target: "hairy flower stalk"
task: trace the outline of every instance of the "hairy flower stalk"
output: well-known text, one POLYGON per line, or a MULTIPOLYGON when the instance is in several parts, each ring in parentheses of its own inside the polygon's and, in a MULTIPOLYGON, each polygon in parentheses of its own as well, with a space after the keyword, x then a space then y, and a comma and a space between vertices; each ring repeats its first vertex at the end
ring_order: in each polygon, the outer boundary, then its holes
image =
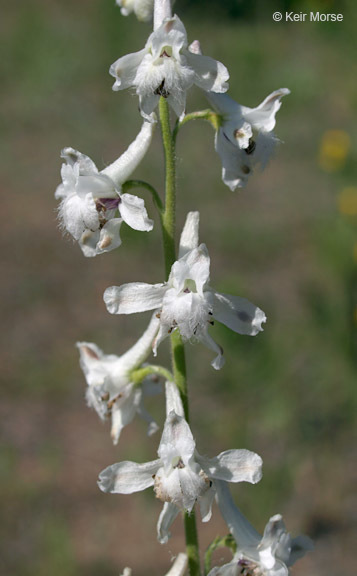
MULTIPOLYGON (((84 255, 89 258, 110 251, 121 245, 120 228, 123 221, 137 231, 150 231, 153 227, 142 199, 128 193, 134 188, 143 188, 150 192, 158 212, 162 232, 165 270, 159 283, 134 282, 107 288, 104 293, 105 306, 112 315, 153 311, 148 327, 134 345, 122 355, 106 354, 93 342, 78 342, 80 364, 87 382, 86 396, 88 405, 95 410, 102 420, 111 420, 111 438, 116 445, 124 427, 138 414, 147 421, 149 436, 159 427, 144 407, 144 396, 157 393, 159 377, 165 379, 166 415, 156 459, 142 463, 123 461, 108 466, 99 474, 100 490, 114 494, 128 494, 151 488, 163 504, 157 525, 157 538, 162 545, 168 541, 172 524, 178 515, 183 515, 186 541, 186 553, 180 553, 166 576, 201 576, 195 509, 197 504, 203 522, 210 521, 214 498, 232 534, 213 541, 205 560, 205 573, 209 576, 289 576, 291 565, 312 546, 307 537, 291 538, 280 515, 271 516, 262 537, 235 506, 229 492, 228 482, 248 482, 254 484, 262 477, 262 461, 259 455, 247 449, 229 449, 212 458, 199 454, 190 425, 184 342, 201 342, 216 354, 211 363, 217 371, 224 365, 223 350, 210 335, 215 320, 239 334, 253 336, 262 331, 266 318, 264 312, 245 298, 220 293, 210 284, 210 258, 206 245, 199 241, 199 211, 189 211, 176 249, 176 165, 175 142, 180 127, 190 120, 199 118, 210 121, 216 132, 215 147, 222 160, 222 180, 232 190, 244 186, 256 167, 265 165, 277 141, 273 133, 276 114, 288 89, 280 89, 271 94, 256 108, 241 106, 226 94, 228 71, 222 63, 203 55, 198 40, 188 46, 185 27, 177 15, 172 15, 171 0, 115 0, 124 16, 134 12, 139 20, 153 20, 153 29, 142 51, 120 57, 109 69, 115 80, 114 91, 133 87, 139 99, 140 112, 144 120, 140 131, 134 141, 116 161, 100 171, 89 157, 71 148, 63 149, 62 182, 56 190, 61 225, 78 243, 84 255), (164 151, 165 183, 164 200, 152 185, 142 180, 129 180, 148 150, 157 121, 154 111, 157 107, 164 151), (194 85, 201 88, 214 109, 192 112, 185 117, 187 91, 194 85), (165 338, 171 339, 171 369, 146 363, 165 338), (211 567, 212 550, 226 544, 233 549, 233 560, 222 566, 211 567), (178 117, 175 128, 171 127, 170 114, 172 110, 178 117)), ((131 576, 132 568, 125 568, 122 576, 131 576)))
MULTIPOLYGON (((166 99, 161 98, 159 107, 161 127, 165 161, 165 208, 162 220, 164 254, 166 275, 168 276, 172 265, 176 259, 175 241, 176 221, 176 168, 175 141, 171 130, 169 108, 166 99)), ((186 421, 189 422, 189 409, 185 355, 184 347, 180 333, 176 331, 170 336, 171 346, 172 369, 175 383, 179 391, 186 421)), ((190 576, 200 576, 200 566, 199 547, 195 513, 194 509, 190 514, 184 512, 184 523, 186 546, 190 576)), ((156 6, 160 3, 156 0, 156 6)))

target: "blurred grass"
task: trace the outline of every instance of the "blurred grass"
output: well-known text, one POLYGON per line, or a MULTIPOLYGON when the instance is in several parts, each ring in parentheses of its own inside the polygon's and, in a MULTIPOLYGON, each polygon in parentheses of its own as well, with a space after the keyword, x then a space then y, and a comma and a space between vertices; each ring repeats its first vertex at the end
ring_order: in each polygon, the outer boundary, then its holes
MULTIPOLYGON (((357 264, 353 254, 356 238, 356 219, 337 212, 342 190, 356 186, 356 10, 354 2, 250 3, 227 3, 220 17, 217 3, 201 4, 176 1, 176 10, 185 21, 190 41, 199 37, 204 52, 224 62, 231 72, 230 94, 244 105, 255 106, 272 90, 285 86, 292 90, 278 115, 277 134, 283 142, 264 174, 255 174, 246 189, 232 194, 220 181, 220 162, 213 149, 213 135, 208 125, 195 123, 184 128, 178 140, 179 226, 188 210, 201 210, 201 238, 210 250, 212 285, 218 290, 245 296, 264 309, 269 319, 264 333, 253 339, 241 337, 218 325, 211 332, 225 349, 226 365, 219 374, 210 369, 211 353, 199 346, 187 349, 194 431, 199 451, 212 456, 229 447, 246 447, 263 455, 265 476, 259 485, 235 487, 237 501, 261 530, 269 516, 280 511, 293 531, 308 531, 316 540, 316 551, 294 573, 321 575, 352 574, 352 533, 356 510, 352 489, 356 399, 356 352, 357 264), (343 24, 272 23, 271 15, 277 9, 342 11, 343 24), (329 131, 346 133, 350 143, 343 162, 333 173, 320 167, 321 147, 329 131)), ((59 180, 60 148, 70 145, 91 156, 101 166, 122 153, 141 125, 135 95, 112 92, 108 66, 122 54, 142 48, 149 29, 132 18, 123 19, 112 1, 31 1, 6 5, 0 25, 5 57, 1 58, 2 102, 0 154, 2 179, 1 244, 2 299, 2 377, 0 482, 2 498, 0 570, 6 575, 63 574, 78 576, 91 574, 114 575, 126 565, 133 565, 135 574, 165 573, 172 554, 182 549, 182 534, 179 525, 166 549, 156 544, 154 526, 160 507, 149 492, 130 497, 108 497, 97 492, 96 477, 102 468, 119 459, 154 459, 158 438, 146 439, 144 424, 136 421, 124 433, 118 450, 110 446, 108 431, 86 407, 83 398, 84 384, 74 344, 77 339, 95 341, 107 352, 121 353, 136 340, 147 319, 109 317, 102 302, 102 292, 109 285, 138 280, 155 283, 163 279, 159 226, 148 236, 123 227, 123 245, 118 251, 93 260, 84 260, 77 245, 62 237, 56 225, 56 204, 52 195, 59 180), (138 557, 133 533, 142 551, 138 557)), ((158 137, 136 175, 163 189, 161 149, 158 137)), ((213 520, 202 528, 203 545, 226 528, 215 510, 213 520)), ((193 89, 188 101, 189 110, 207 107, 201 93, 193 89)), ((162 422, 163 404, 150 406, 162 422)), ((163 346, 158 361, 167 360, 167 347, 163 346)), ((155 212, 150 200, 145 197, 151 216, 155 212)))

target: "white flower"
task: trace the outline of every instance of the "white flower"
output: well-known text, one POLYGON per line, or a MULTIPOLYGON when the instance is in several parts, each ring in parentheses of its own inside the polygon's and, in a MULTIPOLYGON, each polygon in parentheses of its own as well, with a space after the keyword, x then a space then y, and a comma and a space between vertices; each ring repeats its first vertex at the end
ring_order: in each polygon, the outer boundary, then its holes
POLYGON ((281 515, 277 514, 271 518, 265 528, 263 538, 258 533, 234 504, 229 491, 228 485, 224 482, 216 482, 217 500, 221 512, 237 544, 237 551, 232 561, 228 564, 212 569, 207 576, 251 576, 289 576, 289 568, 308 551, 313 548, 312 540, 305 536, 301 536, 292 539, 286 528, 281 515))
POLYGON ((122 15, 127 16, 133 12, 134 12, 136 16, 139 21, 149 21, 153 18, 154 0, 116 0, 116 4, 121 8, 122 15))
POLYGON ((144 122, 140 132, 134 141, 120 158, 100 172, 90 158, 71 148, 65 148, 60 155, 66 162, 61 168, 62 182, 57 188, 55 195, 61 201, 59 209, 59 215, 62 226, 77 240, 85 256, 92 257, 98 254, 112 250, 121 244, 119 232, 123 220, 135 230, 148 231, 153 228, 153 222, 149 219, 142 199, 130 194, 121 194, 121 187, 142 160, 151 142, 155 124, 144 122), (121 217, 115 217, 118 209, 121 217))
POLYGON ((145 46, 141 51, 126 55, 117 60, 110 68, 110 73, 116 80, 113 86, 113 90, 122 90, 127 88, 134 87, 139 97, 141 113, 144 118, 150 120, 149 116, 157 105, 161 96, 165 97, 177 115, 181 116, 185 111, 186 97, 187 90, 195 84, 205 91, 224 92, 228 89, 227 81, 229 77, 228 71, 223 64, 209 57, 189 51, 185 27, 177 15, 171 17, 170 1, 155 2, 154 31, 149 37, 145 46))
POLYGON ((265 313, 246 299, 217 292, 209 286, 210 259, 205 244, 198 245, 199 212, 190 212, 187 217, 180 241, 179 260, 173 264, 168 281, 162 284, 133 283, 109 287, 104 294, 104 300, 109 312, 115 314, 129 314, 148 310, 159 309, 160 329, 154 343, 154 354, 159 344, 174 330, 178 328, 184 340, 200 341, 218 354, 211 365, 216 369, 220 369, 224 362, 222 348, 208 335, 208 327, 213 323, 213 318, 226 325, 235 332, 248 335, 255 335, 262 330, 262 323, 266 321, 265 313))
POLYGON ((275 116, 281 105, 281 98, 291 92, 285 87, 272 93, 257 107, 252 109, 241 105, 236 102, 226 94, 218 95, 211 93, 206 94, 207 98, 219 114, 223 116, 223 123, 216 134, 215 147, 222 161, 222 178, 224 183, 233 191, 237 188, 245 186, 249 176, 257 164, 264 168, 272 153, 278 140, 274 135, 272 131, 275 125, 275 116))
MULTIPOLYGON (((165 576, 184 576, 186 573, 188 565, 188 559, 187 554, 183 553, 179 553, 176 558, 171 568, 165 576)), ((121 576, 132 576, 132 570, 127 567, 121 576)))
POLYGON ((85 375, 88 386, 86 393, 86 398, 89 406, 95 409, 102 420, 112 418, 111 435, 114 444, 117 444, 122 428, 131 422, 137 412, 148 422, 148 435, 152 434, 159 428, 143 405, 143 396, 157 392, 153 383, 148 378, 140 385, 134 385, 131 379, 131 372, 140 367, 150 354, 152 347, 152 342, 158 330, 159 324, 158 319, 153 316, 147 329, 134 346, 121 356, 104 354, 96 344, 84 342, 76 343, 80 353, 80 364, 85 375))
MULTIPOLYGON (((262 463, 260 456, 247 450, 230 450, 223 452, 214 458, 203 457, 197 452, 195 443, 189 426, 185 419, 182 404, 175 383, 166 382, 167 415, 162 436, 158 450, 159 459, 142 464, 127 461, 115 464, 105 469, 99 476, 99 486, 102 491, 121 494, 127 494, 143 490, 153 485, 157 497, 164 502, 170 504, 170 508, 176 507, 176 515, 180 509, 191 512, 196 500, 199 504, 203 521, 208 521, 211 516, 212 502, 215 494, 213 480, 218 479, 230 482, 237 482, 246 481, 254 484, 260 480, 262 463)), ((165 530, 168 530, 169 522, 165 522, 165 530)), ((171 512, 171 522, 176 516, 171 512)), ((168 532, 162 538, 168 537, 168 532)))

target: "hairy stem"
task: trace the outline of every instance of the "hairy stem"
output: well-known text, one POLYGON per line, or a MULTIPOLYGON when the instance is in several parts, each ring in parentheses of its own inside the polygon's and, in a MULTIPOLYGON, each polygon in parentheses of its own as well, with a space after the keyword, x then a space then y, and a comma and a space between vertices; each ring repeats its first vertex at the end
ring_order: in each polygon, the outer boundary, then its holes
MULTIPOLYGON (((175 240, 176 222, 176 170, 175 139, 171 129, 169 107, 166 100, 161 96, 159 106, 160 119, 165 161, 165 205, 161 221, 163 234, 165 267, 167 279, 176 258, 175 240)), ((172 370, 175 382, 179 390, 184 408, 186 420, 189 420, 188 395, 184 346, 179 331, 174 329, 171 336, 172 370)), ((198 540, 195 514, 193 510, 191 514, 185 513, 184 518, 185 534, 190 576, 200 576, 200 566, 198 540)))
POLYGON ((217 131, 222 123, 222 117, 209 108, 205 110, 193 112, 189 114, 186 114, 182 120, 177 120, 173 132, 173 138, 175 143, 179 131, 182 126, 191 121, 199 119, 208 121, 215 130, 217 131))

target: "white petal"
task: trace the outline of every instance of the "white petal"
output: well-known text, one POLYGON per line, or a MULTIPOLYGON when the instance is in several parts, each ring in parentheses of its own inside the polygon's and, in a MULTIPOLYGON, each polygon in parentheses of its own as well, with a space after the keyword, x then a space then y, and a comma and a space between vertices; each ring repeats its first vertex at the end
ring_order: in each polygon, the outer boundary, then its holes
MULTIPOLYGON (((170 276, 170 281, 177 291, 185 290, 185 282, 188 280, 193 280, 197 289, 191 288, 195 291, 197 291, 199 295, 203 295, 203 290, 205 286, 209 281, 210 267, 210 259, 206 244, 201 244, 199 247, 189 251, 181 258, 173 264, 170 276)), ((191 290, 190 286, 187 287, 191 290)))
POLYGON ((141 399, 141 388, 134 388, 132 384, 130 384, 127 391, 121 390, 121 396, 114 403, 112 407, 112 418, 111 437, 115 446, 118 443, 121 431, 127 425, 134 419, 141 399))
POLYGON ((191 87, 190 74, 187 74, 188 78, 185 83, 184 81, 181 89, 177 90, 173 89, 167 99, 169 104, 172 108, 180 120, 185 116, 186 104, 186 91, 191 87), (187 86, 185 85, 187 82, 187 86))
POLYGON ((165 423, 162 436, 158 450, 158 454, 167 472, 172 465, 172 461, 179 457, 186 466, 194 454, 195 450, 195 443, 189 426, 185 419, 172 411, 167 417, 165 423))
POLYGON ((229 86, 227 82, 229 78, 229 74, 227 68, 222 63, 204 55, 192 53, 188 50, 183 50, 189 65, 195 72, 195 76, 194 83, 202 89, 206 91, 211 91, 221 93, 226 92, 229 86))
POLYGON ((188 562, 188 558, 187 554, 181 553, 179 553, 175 560, 173 565, 169 571, 166 575, 167 576, 185 576, 186 572, 187 572, 188 562))
POLYGON ((144 200, 134 195, 128 194, 121 194, 121 202, 119 205, 119 211, 124 221, 133 229, 141 231, 150 231, 153 227, 153 222, 148 216, 145 206, 144 200))
POLYGON ((112 314, 128 314, 150 310, 159 308, 162 303, 163 298, 168 286, 164 284, 157 284, 153 285, 144 283, 131 283, 120 286, 113 286, 106 289, 103 298, 108 310, 112 314))
POLYGON ((95 257, 98 253, 97 246, 99 241, 100 235, 100 230, 93 231, 86 229, 79 240, 79 244, 82 251, 85 257, 95 257))
POLYGON ((237 450, 228 450, 221 453, 215 458, 208 458, 200 456, 196 458, 208 476, 219 480, 223 480, 227 482, 239 482, 244 481, 252 483, 257 483, 262 477, 262 458, 257 454, 248 450, 243 449, 237 450))
POLYGON ((171 535, 169 529, 171 525, 176 518, 179 512, 179 508, 171 502, 165 502, 162 510, 159 517, 157 527, 157 535, 158 541, 162 544, 166 544, 171 535))
POLYGON ((282 533, 286 532, 286 527, 281 514, 276 514, 270 518, 268 523, 266 524, 263 537, 261 543, 262 547, 266 547, 270 546, 273 542, 278 540, 282 533))
POLYGON ((79 176, 76 188, 77 193, 83 196, 88 193, 91 193, 94 198, 109 198, 118 199, 118 193, 115 187, 113 180, 106 175, 100 173, 96 174, 85 175, 85 174, 79 176))
POLYGON ((179 416, 184 417, 184 410, 180 394, 178 388, 174 382, 167 381, 165 385, 166 399, 166 415, 169 415, 173 411, 179 416))
POLYGON ((88 193, 83 197, 73 193, 62 200, 59 210, 59 216, 62 224, 71 235, 78 241, 86 229, 95 232, 99 227, 99 219, 96 207, 92 194, 88 193))
POLYGON ((99 239, 97 245, 97 254, 101 253, 108 252, 120 246, 121 245, 120 230, 121 225, 123 221, 121 218, 113 218, 108 221, 103 227, 100 231, 99 239))
POLYGON ((191 292, 187 293, 183 292, 179 293, 174 289, 169 289, 166 293, 163 302, 161 313, 161 325, 164 331, 160 335, 162 340, 174 327, 179 330, 181 335, 184 340, 189 340, 194 337, 198 338, 201 330, 201 324, 205 325, 207 321, 209 308, 204 299, 197 294, 191 292))
POLYGON ((187 34, 184 25, 178 16, 174 15, 173 17, 165 20, 150 36, 146 45, 148 47, 149 45, 155 61, 161 55, 163 48, 168 46, 172 48, 173 56, 174 60, 180 61, 180 57, 181 49, 187 46, 187 34))
POLYGON ((123 56, 111 65, 109 72, 116 80, 113 86, 114 91, 120 90, 128 88, 132 86, 134 82, 138 67, 147 52, 145 48, 143 50, 123 56))
POLYGON ((173 503, 179 507, 179 508, 183 508, 183 504, 182 501, 183 497, 180 482, 179 471, 177 467, 171 470, 166 473, 161 466, 155 477, 154 490, 157 498, 163 502, 169 501, 173 503))
POLYGON ((153 27, 155 31, 161 26, 164 20, 172 17, 171 8, 171 0, 156 0, 154 4, 154 25, 153 27))
POLYGON ((76 345, 79 350, 80 356, 80 365, 86 378, 88 385, 93 386, 99 386, 103 385, 107 372, 104 365, 101 361, 104 355, 103 352, 96 344, 87 342, 77 342, 76 345))
POLYGON ((179 248, 179 260, 184 256, 190 251, 198 247, 199 243, 199 221, 200 215, 198 211, 193 212, 189 212, 187 215, 184 227, 181 234, 179 248))
POLYGON ((136 368, 140 367, 142 363, 146 361, 152 350, 152 344, 159 327, 160 322, 155 313, 154 313, 146 330, 136 343, 125 353, 120 358, 121 364, 128 373, 136 368))
POLYGON ((153 475, 155 475, 160 465, 160 461, 157 460, 142 464, 126 461, 112 465, 108 467, 100 473, 98 484, 99 488, 104 492, 127 494, 143 490, 154 485, 154 480, 153 475))
POLYGON ((101 173, 108 176, 119 186, 125 182, 131 175, 144 157, 151 143, 152 137, 155 130, 156 124, 153 117, 151 122, 144 122, 139 133, 134 141, 130 145, 126 151, 114 162, 103 170, 101 173))
POLYGON ((190 467, 192 466, 186 466, 183 468, 178 470, 181 490, 181 500, 183 508, 189 512, 191 512, 196 501, 201 499, 202 495, 206 493, 207 490, 210 490, 209 485, 209 480, 204 477, 203 474, 199 474, 199 468, 197 465, 197 470, 190 467))
POLYGON ((67 164, 74 167, 74 164, 78 163, 79 169, 79 175, 85 175, 94 174, 98 173, 98 169, 94 163, 89 157, 74 149, 70 147, 67 147, 61 150, 61 157, 66 160, 67 164))
MULTIPOLYGON (((248 547, 256 548, 259 544, 261 540, 261 536, 259 534, 235 505, 231 496, 228 485, 226 482, 215 480, 216 496, 220 511, 234 538, 239 545, 240 549, 244 550, 248 547)), ((255 558, 258 559, 258 553, 256 553, 255 558)))
POLYGON ((156 337, 153 342, 153 354, 155 358, 157 355, 157 349, 161 343, 162 342, 168 337, 172 330, 171 325, 169 324, 165 324, 162 320, 162 315, 161 313, 160 323, 160 327, 156 337))
POLYGON ((207 92, 205 95, 208 100, 215 110, 224 117, 224 126, 227 121, 231 121, 238 125, 243 122, 242 106, 239 104, 227 94, 219 94, 212 92, 207 92))
POLYGON ((200 497, 199 501, 201 518, 202 518, 202 522, 207 522, 211 519, 212 513, 212 506, 215 496, 215 490, 213 486, 212 486, 200 497))
POLYGON ((148 123, 153 116, 153 112, 157 106, 159 102, 160 96, 154 94, 148 93, 149 94, 139 95, 140 112, 143 117, 148 123))
POLYGON ((216 343, 213 339, 208 333, 207 331, 203 331, 200 335, 200 342, 202 343, 211 350, 218 354, 211 363, 212 367, 216 370, 220 370, 225 364, 225 359, 223 355, 223 350, 221 346, 216 343))
POLYGON ((281 105, 281 98, 286 95, 290 94, 290 90, 283 88, 272 92, 258 107, 251 109, 252 108, 243 107, 243 113, 246 120, 252 124, 255 129, 269 132, 273 130, 276 123, 275 116, 281 105))
POLYGON ((259 332, 263 330, 262 325, 267 319, 263 311, 248 301, 247 299, 220 293, 214 291, 213 313, 213 317, 218 321, 224 324, 237 333, 254 336, 259 332))
POLYGON ((216 135, 215 142, 215 148, 221 159, 222 165, 222 181, 233 191, 237 188, 245 186, 249 175, 252 169, 250 160, 245 151, 234 145, 220 128, 216 135))

